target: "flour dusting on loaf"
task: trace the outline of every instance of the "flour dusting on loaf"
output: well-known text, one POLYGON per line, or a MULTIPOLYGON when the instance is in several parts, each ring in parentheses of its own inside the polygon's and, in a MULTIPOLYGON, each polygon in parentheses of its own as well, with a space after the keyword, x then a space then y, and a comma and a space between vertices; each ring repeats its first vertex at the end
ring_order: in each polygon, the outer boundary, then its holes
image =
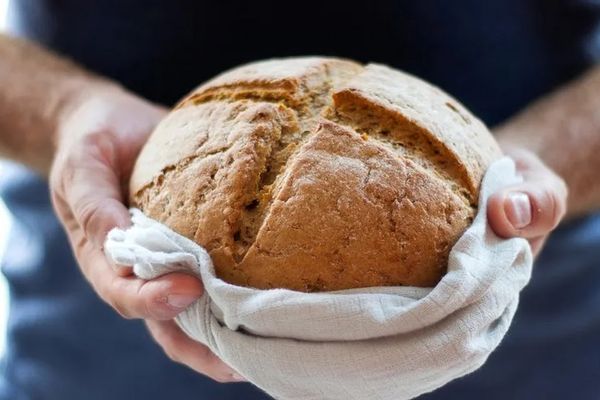
POLYGON ((375 64, 363 66, 351 61, 331 58, 305 57, 256 62, 228 71, 194 90, 158 125, 137 160, 130 183, 130 202, 149 216, 205 247, 213 259, 218 276, 230 283, 264 289, 283 288, 309 292, 376 286, 406 285, 426 287, 435 285, 445 272, 449 250, 471 222, 475 214, 481 178, 490 163, 502 154, 487 128, 455 100, 436 87, 403 72, 375 64))

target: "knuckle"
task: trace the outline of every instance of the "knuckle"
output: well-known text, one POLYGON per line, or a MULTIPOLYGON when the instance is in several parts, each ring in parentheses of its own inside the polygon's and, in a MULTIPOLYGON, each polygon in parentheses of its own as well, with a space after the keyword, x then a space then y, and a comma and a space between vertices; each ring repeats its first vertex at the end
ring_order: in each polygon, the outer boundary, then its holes
POLYGON ((222 367, 216 367, 207 367, 204 373, 206 375, 212 379, 220 383, 227 383, 233 381, 233 377, 231 373, 226 370, 222 367))
POLYGON ((224 366, 225 365, 222 360, 218 357, 211 351, 207 348, 206 355, 206 360, 207 364, 213 368, 218 369, 224 366))
POLYGON ((178 353, 172 348, 163 346, 163 349, 165 354, 171 361, 182 364, 182 361, 178 353))
POLYGON ((62 182, 71 183, 75 180, 76 176, 76 172, 81 164, 81 159, 83 151, 79 151, 78 152, 76 148, 75 151, 71 151, 65 156, 63 161, 58 167, 57 172, 60 174, 59 178, 62 182))
POLYGON ((152 300, 148 298, 146 298, 141 301, 140 308, 141 306, 141 311, 145 317, 146 318, 154 319, 155 320, 160 320, 165 318, 161 318, 161 314, 157 311, 156 306, 157 305, 154 305, 152 300))
POLYGON ((170 336, 167 334, 159 333, 156 339, 160 344, 166 356, 171 360, 177 363, 184 364, 183 360, 179 351, 177 347, 173 342, 170 336))
POLYGON ((65 217, 68 212, 67 207, 65 207, 65 203, 63 194, 58 191, 51 188, 50 191, 50 199, 53 206, 57 213, 57 215, 64 224, 65 217))
POLYGON ((169 315, 166 319, 164 313, 165 308, 162 301, 157 300, 155 295, 149 288, 148 282, 139 282, 135 291, 135 296, 137 307, 142 318, 157 320, 161 320, 170 319, 174 317, 169 315))
POLYGON ((564 179, 558 176, 557 177, 557 184, 560 195, 565 203, 568 197, 568 187, 564 179))
POLYGON ((81 141, 82 145, 92 147, 100 147, 104 146, 109 143, 110 136, 109 129, 103 126, 99 126, 98 128, 90 131, 82 137, 81 141))
POLYGON ((536 208, 541 224, 545 229, 550 230, 554 229, 558 224, 562 218, 561 205, 560 206, 561 201, 556 191, 551 188, 546 188, 541 191, 540 197, 537 202, 536 208))
POLYGON ((102 161, 109 164, 113 162, 116 155, 116 150, 112 135, 108 129, 101 128, 88 133, 82 137, 81 144, 94 159, 102 161))
POLYGON ((64 167, 62 162, 56 159, 51 168, 50 173, 48 179, 49 189, 54 201, 56 200, 56 196, 64 197, 64 182, 66 174, 64 171, 64 167))
POLYGON ((228 382, 232 380, 232 376, 226 364, 217 356, 211 351, 207 349, 205 356, 205 364, 208 370, 213 371, 214 378, 220 382, 228 382))
POLYGON ((552 196, 554 200, 553 201, 554 206, 553 207, 551 218, 551 228, 553 229, 559 225, 564 216, 566 211, 566 207, 564 206, 563 201, 560 200, 556 194, 552 196))
POLYGON ((80 226, 87 237, 89 237, 93 231, 96 226, 100 216, 101 209, 100 205, 96 202, 88 202, 78 207, 76 211, 80 226))
POLYGON ((214 380, 220 383, 226 383, 232 381, 232 377, 230 373, 227 372, 228 368, 208 347, 204 347, 204 348, 199 358, 201 360, 202 368, 202 373, 214 380))
POLYGON ((495 192, 488 200, 487 209, 487 216, 489 224, 496 234, 502 237, 509 237, 514 234, 512 226, 506 217, 505 206, 505 201, 507 193, 504 191, 495 192))
POLYGON ((560 222, 564 216, 566 211, 566 192, 562 191, 562 188, 559 184, 557 190, 551 190, 549 194, 551 201, 552 206, 551 211, 551 222, 552 228, 556 227, 560 222), (565 195, 563 196, 563 192, 565 195))
POLYGON ((128 307, 126 307, 121 301, 115 300, 113 300, 109 303, 113 308, 122 318, 130 320, 135 318, 131 312, 128 307))
POLYGON ((167 356, 172 360, 177 362, 181 362, 181 357, 180 359, 179 353, 175 344, 170 335, 162 329, 157 329, 153 331, 153 336, 157 343, 159 343, 161 347, 167 356))
POLYGON ((59 184, 55 182, 52 181, 52 176, 50 176, 49 184, 51 200, 53 204, 56 204, 61 200, 62 196, 59 189, 59 184))
POLYGON ((227 383, 231 381, 232 380, 231 376, 222 374, 211 374, 210 377, 214 380, 219 383, 227 383))
POLYGON ((58 196, 62 199, 66 198, 66 188, 71 187, 76 179, 77 164, 74 160, 74 154, 70 154, 68 155, 59 155, 53 164, 50 173, 48 182, 51 194, 54 196, 58 196))
POLYGON ((61 182, 61 167, 54 164, 50 171, 48 183, 49 183, 49 187, 52 193, 54 193, 57 191, 61 190, 62 187, 61 182))

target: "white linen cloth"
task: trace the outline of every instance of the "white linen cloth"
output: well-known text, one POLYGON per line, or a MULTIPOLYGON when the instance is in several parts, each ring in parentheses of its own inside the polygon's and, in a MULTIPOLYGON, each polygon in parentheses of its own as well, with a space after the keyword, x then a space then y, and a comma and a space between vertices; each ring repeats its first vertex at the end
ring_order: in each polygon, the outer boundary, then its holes
POLYGON ((500 239, 491 231, 486 220, 486 202, 490 194, 502 187, 519 181, 512 159, 504 158, 495 162, 487 171, 482 184, 478 213, 473 223, 455 245, 450 253, 447 273, 435 288, 395 287, 377 287, 320 293, 304 293, 282 289, 262 290, 234 286, 216 278, 209 255, 203 248, 159 223, 146 217, 139 210, 131 209, 133 226, 126 230, 114 229, 109 233, 105 247, 108 258, 117 265, 133 265, 135 274, 145 280, 174 271, 188 271, 201 277, 206 291, 204 295, 177 317, 177 323, 191 337, 205 344, 223 360, 247 379, 278 399, 343 400, 355 399, 386 400, 408 399, 433 390, 480 367, 505 335, 516 310, 520 291, 529 282, 532 266, 532 256, 528 243, 521 238, 500 239))

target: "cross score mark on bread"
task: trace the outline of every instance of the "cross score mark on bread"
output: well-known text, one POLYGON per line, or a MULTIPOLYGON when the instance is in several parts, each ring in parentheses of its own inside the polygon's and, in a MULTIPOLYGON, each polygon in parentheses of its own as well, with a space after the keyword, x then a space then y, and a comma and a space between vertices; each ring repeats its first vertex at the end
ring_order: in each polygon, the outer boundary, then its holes
POLYGON ((200 86, 180 102, 173 112, 159 125, 140 154, 130 182, 130 202, 146 214, 205 247, 213 259, 218 276, 230 283, 261 288, 280 287, 303 291, 324 291, 383 285, 434 286, 444 273, 450 248, 470 224, 475 213, 480 181, 488 165, 502 153, 484 125, 444 92, 410 75, 379 65, 362 66, 347 60, 312 57, 257 62, 231 70, 200 86))

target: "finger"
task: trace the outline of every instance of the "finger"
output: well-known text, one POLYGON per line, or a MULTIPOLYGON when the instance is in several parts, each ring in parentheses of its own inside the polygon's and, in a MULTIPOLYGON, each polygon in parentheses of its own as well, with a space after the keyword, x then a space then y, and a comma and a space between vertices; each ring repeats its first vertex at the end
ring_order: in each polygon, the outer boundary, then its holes
POLYGON ((547 238, 547 236, 543 236, 545 237, 542 237, 531 239, 529 241, 533 256, 536 257, 540 252, 544 245, 547 238))
POLYGON ((137 318, 163 320, 168 320, 173 318, 198 299, 203 293, 203 287, 201 281, 196 277, 183 273, 171 273, 149 281, 145 281, 134 276, 126 277, 119 276, 110 266, 102 252, 92 247, 85 239, 80 248, 76 248, 76 255, 84 274, 100 297, 110 305, 121 315, 126 318, 137 318))
POLYGON ((246 381, 244 378, 220 359, 206 346, 189 338, 173 321, 145 321, 154 339, 163 349, 169 358, 176 362, 186 365, 197 372, 207 376, 219 382, 235 382, 246 381))
MULTIPOLYGON (((87 240, 83 234, 81 228, 76 221, 65 200, 58 196, 53 192, 51 197, 55 208, 60 216, 63 224, 65 226, 67 235, 72 246, 77 252, 77 249, 82 247, 87 240)), ((117 275, 125 277, 133 275, 133 270, 132 266, 116 265, 112 263, 109 263, 110 265, 117 275)))
POLYGON ((566 212, 566 188, 560 180, 553 177, 548 177, 541 179, 531 180, 519 185, 506 188, 492 195, 488 201, 488 217, 491 228, 501 237, 513 237, 518 236, 526 238, 534 238, 546 235, 556 227, 566 212))
POLYGON ((134 275, 133 268, 132 266, 119 265, 115 265, 109 262, 110 265, 118 276, 123 277, 130 277, 134 275))
POLYGON ((107 232, 116 226, 124 228, 130 225, 130 217, 128 211, 122 203, 122 198, 119 178, 116 172, 114 147, 109 136, 101 134, 87 135, 76 148, 72 149, 60 173, 60 187, 58 191, 58 198, 62 196, 72 213, 75 220, 83 231, 85 236, 97 248, 102 248, 107 232))

